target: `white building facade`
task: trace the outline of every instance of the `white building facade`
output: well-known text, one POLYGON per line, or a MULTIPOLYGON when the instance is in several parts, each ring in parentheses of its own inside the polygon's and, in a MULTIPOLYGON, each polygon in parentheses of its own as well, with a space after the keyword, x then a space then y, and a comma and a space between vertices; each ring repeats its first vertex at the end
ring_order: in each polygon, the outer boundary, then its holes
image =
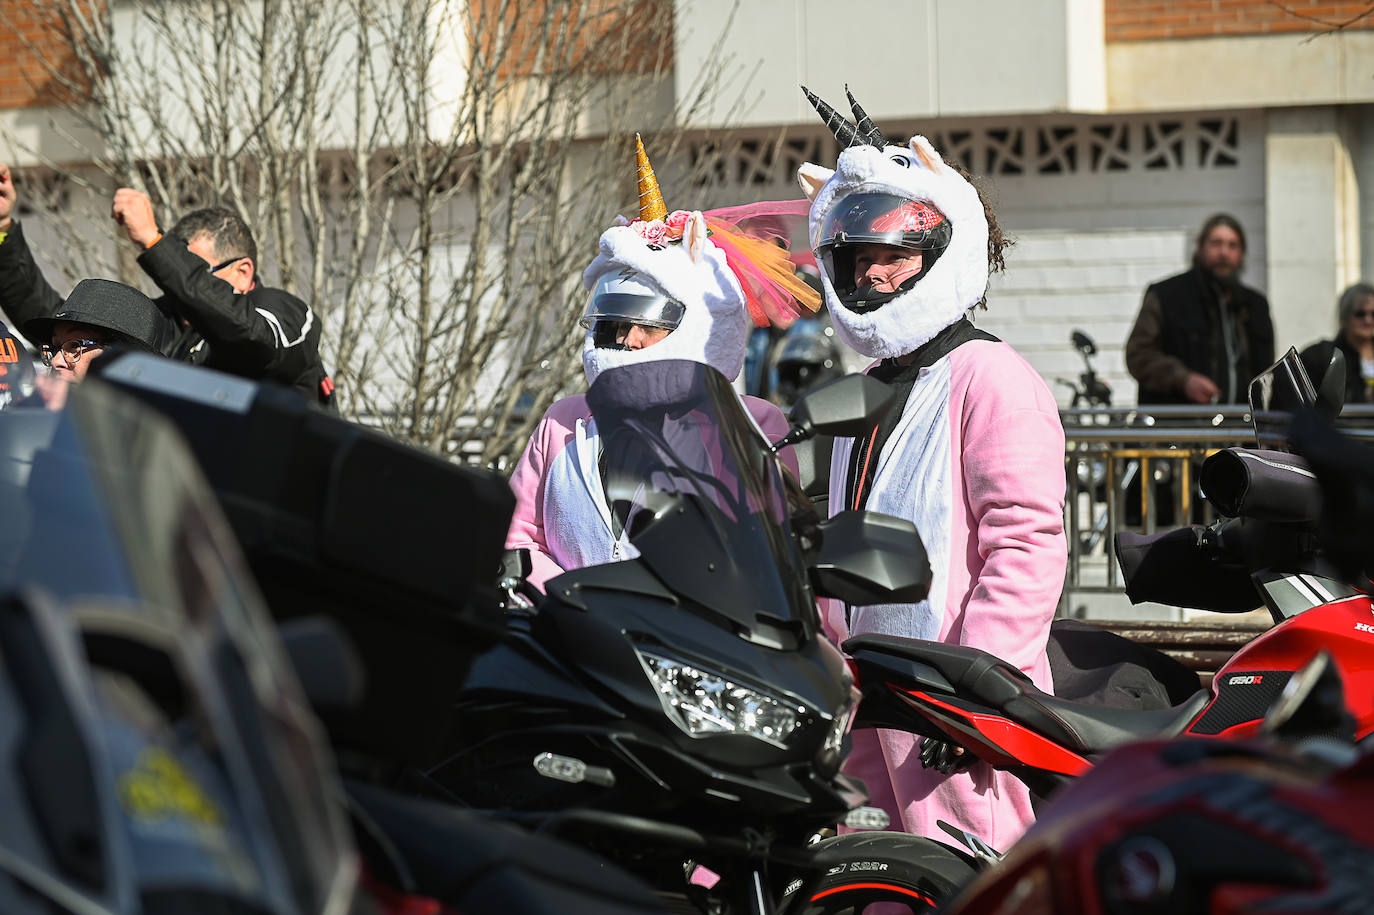
MULTIPOLYGON (((1082 364, 1068 342, 1072 329, 1087 331, 1102 351, 1097 363, 1121 403, 1133 402, 1136 386, 1123 369, 1122 348, 1146 284, 1185 269, 1196 228, 1215 211, 1231 212, 1244 224, 1250 245, 1244 279, 1270 296, 1279 346, 1303 346, 1335 331, 1335 297, 1349 283, 1374 276, 1374 95, 1374 22, 1365 3, 1233 0, 1208 4, 1134 0, 641 0, 674 21, 671 75, 645 93, 660 114, 682 106, 704 74, 722 73, 729 87, 683 124, 699 147, 727 150, 694 196, 715 205, 798 196, 795 169, 804 160, 833 164, 837 147, 797 88, 802 83, 833 103, 842 103, 846 83, 890 137, 921 132, 981 180, 1005 229, 1017 242, 978 322, 1018 347, 1049 380, 1076 375, 1082 364)), ((19 166, 71 160, 87 142, 63 109, 44 105, 0 78, 0 156, 19 166)), ((444 79, 431 88, 431 109, 441 112, 465 81, 462 42, 439 43, 444 79)), ((33 39, 0 38, 10 59, 34 52, 33 39)), ((593 143, 604 126, 590 117, 579 126, 593 143)), ((670 161, 661 167, 667 187, 684 183, 670 161)), ((435 32, 457 34, 452 11, 435 32)), ((135 2, 119 0, 115 14, 128 18, 135 2)))
MULTIPOLYGON (((1374 34, 1368 17, 1305 18, 1264 2, 1224 4, 1226 16, 1136 0, 927 0, 923 2, 754 0, 737 9, 725 52, 736 61, 754 102, 736 121, 744 141, 715 175, 721 201, 794 195, 795 163, 808 159, 832 164, 836 146, 797 87, 802 83, 841 108, 846 83, 888 136, 920 132, 982 180, 1004 228, 1017 241, 978 321, 1019 348, 1048 380, 1075 376, 1082 363, 1069 344, 1071 330, 1081 329, 1098 341, 1098 364, 1120 403, 1134 402, 1135 383, 1125 372, 1121 350, 1147 284, 1185 269, 1197 227, 1214 212, 1231 212, 1247 230, 1248 254, 1244 280, 1270 296, 1279 347, 1304 345, 1335 333, 1337 295, 1346 285, 1374 274, 1374 176, 1374 34)), ((710 2, 679 0, 676 69, 679 81, 690 79, 696 63, 723 50, 689 25, 710 2)))

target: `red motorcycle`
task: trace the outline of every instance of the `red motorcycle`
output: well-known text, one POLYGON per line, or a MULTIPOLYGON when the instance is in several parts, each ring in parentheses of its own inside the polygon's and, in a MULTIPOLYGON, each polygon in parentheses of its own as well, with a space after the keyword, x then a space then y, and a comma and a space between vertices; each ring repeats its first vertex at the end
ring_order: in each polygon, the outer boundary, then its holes
MULTIPOLYGON (((1227 520, 1209 527, 1194 526, 1152 536, 1118 534, 1117 550, 1130 598, 1219 611, 1249 611, 1263 601, 1275 619, 1274 627, 1248 644, 1223 666, 1210 686, 1173 707, 1156 710, 1123 709, 1060 698, 1037 689, 1020 670, 978 649, 881 635, 856 636, 843 644, 863 695, 853 726, 904 730, 960 746, 975 757, 1017 775, 1041 798, 1090 770, 1110 749, 1148 739, 1241 738, 1257 733, 1267 712, 1299 669, 1324 650, 1349 689, 1350 713, 1328 729, 1335 737, 1365 739, 1374 729, 1374 609, 1365 572, 1332 561, 1318 538, 1323 504, 1332 498, 1302 458, 1271 447, 1284 444, 1274 412, 1316 407, 1330 417, 1341 403, 1326 390, 1318 397, 1293 351, 1253 383, 1252 402, 1258 442, 1271 450, 1228 449, 1208 459, 1201 482, 1211 502, 1227 520)), ((948 896, 942 888, 975 866, 1001 857, 975 837, 946 826, 964 850, 912 836, 920 867, 895 859, 875 860, 872 876, 832 875, 820 888, 834 897, 928 905, 948 896)))
POLYGON ((1090 775, 1063 791, 998 866, 984 872, 941 911, 969 915, 1139 915, 1143 913, 1354 912, 1371 910, 1366 880, 1374 868, 1374 752, 1311 736, 1315 729, 1339 727, 1345 704, 1329 658, 1322 656, 1296 676, 1264 726, 1268 740, 1183 739, 1132 744, 1111 753, 1090 775))
MULTIPOLYGON (((954 743, 1000 769, 1011 771, 1042 796, 1088 770, 1102 753, 1127 741, 1180 736, 1251 736, 1292 675, 1320 651, 1327 650, 1350 692, 1354 737, 1362 739, 1374 731, 1374 609, 1367 577, 1335 567, 1316 534, 1324 503, 1321 483, 1302 457, 1283 450, 1286 425, 1277 411, 1313 408, 1329 417, 1339 412, 1341 396, 1330 384, 1317 393, 1292 350, 1251 384, 1251 404, 1259 450, 1232 448, 1213 454, 1202 467, 1201 486, 1224 521, 1207 527, 1193 526, 1155 535, 1117 534, 1116 549, 1130 599, 1225 612, 1248 611, 1263 602, 1276 625, 1243 647, 1218 672, 1209 687, 1174 707, 1160 710, 1119 709, 1063 699, 1037 689, 1020 670, 978 649, 878 635, 857 636, 844 643, 865 694, 855 724, 907 730, 954 743)), ((1330 369, 1325 378, 1344 377, 1330 369)))
MULTIPOLYGON (((1060 698, 1038 689, 1019 669, 978 649, 878 635, 855 636, 844 644, 864 693, 855 724, 912 731, 955 743, 995 767, 1013 772, 1041 796, 1087 771, 1102 753, 1128 741, 1179 736, 1246 737, 1257 732, 1264 716, 1294 672, 1321 650, 1329 651, 1349 689, 1355 737, 1364 738, 1374 731, 1374 604, 1369 595, 1325 575, 1320 554, 1291 552, 1294 538, 1275 523, 1243 517, 1209 528, 1186 528, 1133 545, 1117 540, 1132 599, 1200 605, 1205 602, 1176 591, 1198 588, 1199 576, 1210 574, 1217 585, 1206 609, 1239 609, 1247 602, 1234 592, 1240 568, 1251 568, 1254 581, 1277 624, 1244 646, 1218 671, 1210 686, 1178 706, 1161 710, 1118 709, 1060 698), (1257 565, 1276 548, 1291 558, 1278 564, 1257 565), (1172 570, 1172 579, 1154 579, 1155 567, 1172 570)), ((1259 452, 1221 452, 1210 460, 1251 462, 1259 452)), ((1297 458, 1285 454, 1286 466, 1297 468, 1297 458)))
MULTIPOLYGON (((1349 692, 1354 736, 1361 740, 1374 731, 1374 609, 1366 576, 1338 568, 1327 556, 1316 534, 1324 502, 1321 484, 1303 457, 1284 451, 1231 448, 1214 454, 1204 463, 1200 483, 1210 502, 1226 520, 1208 527, 1193 526, 1155 535, 1117 534, 1116 549, 1129 598, 1224 612, 1249 611, 1262 601, 1276 624, 1242 648, 1218 672, 1209 687, 1174 707, 1160 710, 1119 709, 1056 697, 1035 687, 1020 670, 978 649, 879 635, 857 636, 843 644, 865 693, 854 725, 908 730, 957 744, 995 767, 1013 772, 1041 796, 1088 770, 1102 753, 1127 741, 1180 736, 1252 736, 1292 675, 1320 651, 1328 651, 1349 692)), ((1252 383, 1251 402, 1258 443, 1283 447, 1284 422, 1274 411, 1315 407, 1329 415, 1339 412, 1340 394, 1315 390, 1292 350, 1252 383)))

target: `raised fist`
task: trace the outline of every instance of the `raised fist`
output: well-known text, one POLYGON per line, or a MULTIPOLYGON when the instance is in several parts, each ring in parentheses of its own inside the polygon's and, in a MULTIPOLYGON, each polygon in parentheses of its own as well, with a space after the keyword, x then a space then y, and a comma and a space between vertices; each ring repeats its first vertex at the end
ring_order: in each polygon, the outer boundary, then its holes
POLYGON ((142 247, 150 246, 157 238, 159 233, 151 201, 146 193, 132 188, 120 188, 115 193, 112 206, 112 216, 117 223, 124 228, 130 240, 142 247))

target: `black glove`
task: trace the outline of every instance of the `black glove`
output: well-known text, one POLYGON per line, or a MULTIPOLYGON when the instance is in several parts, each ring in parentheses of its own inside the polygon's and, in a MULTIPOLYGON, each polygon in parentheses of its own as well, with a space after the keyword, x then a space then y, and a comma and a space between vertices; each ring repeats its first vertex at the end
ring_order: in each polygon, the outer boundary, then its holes
POLYGON ((950 775, 968 768, 978 761, 974 755, 956 744, 942 740, 926 737, 921 739, 920 752, 920 760, 923 768, 933 768, 945 775, 950 775))

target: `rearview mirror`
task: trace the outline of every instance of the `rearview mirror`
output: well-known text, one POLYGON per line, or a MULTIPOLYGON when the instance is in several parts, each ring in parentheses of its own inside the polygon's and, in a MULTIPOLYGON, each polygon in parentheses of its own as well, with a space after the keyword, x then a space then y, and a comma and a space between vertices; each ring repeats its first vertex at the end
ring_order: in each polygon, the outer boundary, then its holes
POLYGON ((1096 355, 1097 350, 1094 341, 1081 331, 1076 330, 1071 333, 1071 340, 1076 349, 1088 356, 1096 355))
POLYGON ((773 446, 774 450, 797 442, 804 441, 818 434, 856 437, 868 433, 884 414, 897 394, 890 385, 866 375, 852 373, 809 391, 799 399, 790 412, 791 431, 773 446))
POLYGON ((1317 407, 1316 388, 1295 348, 1291 347, 1277 361, 1251 380, 1248 397, 1257 448, 1287 452, 1287 428, 1293 414, 1303 409, 1317 407))
POLYGON ((835 598, 852 605, 884 603, 912 603, 925 599, 929 592, 932 574, 925 549, 915 525, 904 519, 871 511, 845 510, 818 525, 821 536, 819 555, 810 565, 813 588, 818 595, 835 598))
POLYGON ((1329 421, 1333 421, 1342 411, 1345 398, 1347 374, 1345 356, 1339 348, 1333 347, 1329 363, 1319 383, 1314 408, 1318 415, 1329 421))

